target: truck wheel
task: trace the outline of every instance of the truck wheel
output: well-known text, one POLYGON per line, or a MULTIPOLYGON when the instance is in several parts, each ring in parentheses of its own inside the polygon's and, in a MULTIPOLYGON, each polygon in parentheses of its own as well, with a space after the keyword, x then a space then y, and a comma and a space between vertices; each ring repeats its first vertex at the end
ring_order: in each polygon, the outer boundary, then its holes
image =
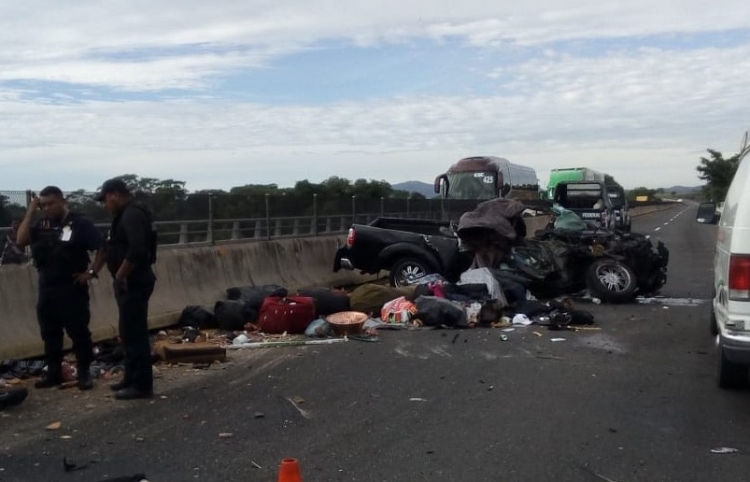
POLYGON ((392 286, 399 287, 408 286, 424 276, 433 272, 429 265, 421 260, 416 258, 399 258, 391 267, 389 279, 392 286))
POLYGON ((586 280, 587 286, 592 295, 606 302, 617 303, 621 303, 629 301, 633 298, 637 285, 636 275, 630 267, 618 261, 610 259, 601 259, 594 262, 589 268, 586 274, 586 280))
POLYGON ((734 363, 727 359, 722 348, 721 343, 719 343, 717 353, 717 383, 720 388, 727 389, 741 388, 748 383, 748 366, 734 363))

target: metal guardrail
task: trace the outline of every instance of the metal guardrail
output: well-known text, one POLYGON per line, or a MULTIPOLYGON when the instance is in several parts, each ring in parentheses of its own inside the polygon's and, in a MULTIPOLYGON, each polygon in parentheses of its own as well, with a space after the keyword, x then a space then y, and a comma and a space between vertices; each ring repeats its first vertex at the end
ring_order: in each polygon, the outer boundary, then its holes
MULTIPOLYGON (((422 219, 440 219, 440 213, 436 212, 380 212, 376 213, 346 214, 321 216, 283 216, 263 218, 214 219, 203 219, 179 221, 158 221, 154 223, 159 234, 159 245, 167 246, 209 245, 219 243, 243 241, 261 241, 274 239, 343 234, 347 233, 350 226, 355 223, 367 224, 382 216, 422 219)), ((10 232, 10 228, 0 228, 0 240, 5 241, 6 234, 10 232)), ((96 226, 104 233, 108 230, 109 224, 97 222, 96 226)))

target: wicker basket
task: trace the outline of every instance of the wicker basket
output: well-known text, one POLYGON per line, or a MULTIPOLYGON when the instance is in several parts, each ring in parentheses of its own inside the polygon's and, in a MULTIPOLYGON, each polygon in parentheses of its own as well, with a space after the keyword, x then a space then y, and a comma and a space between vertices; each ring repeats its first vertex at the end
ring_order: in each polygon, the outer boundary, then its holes
POLYGON ((333 314, 326 317, 334 333, 339 336, 358 334, 362 332, 363 326, 369 317, 365 313, 353 311, 346 311, 333 314))

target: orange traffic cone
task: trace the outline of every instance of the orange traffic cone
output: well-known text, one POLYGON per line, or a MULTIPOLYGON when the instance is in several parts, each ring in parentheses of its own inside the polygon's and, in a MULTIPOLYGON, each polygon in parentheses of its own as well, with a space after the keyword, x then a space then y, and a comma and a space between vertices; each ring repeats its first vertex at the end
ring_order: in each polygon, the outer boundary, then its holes
POLYGON ((278 482, 302 482, 301 474, 298 462, 296 459, 285 459, 282 460, 278 477, 278 482))

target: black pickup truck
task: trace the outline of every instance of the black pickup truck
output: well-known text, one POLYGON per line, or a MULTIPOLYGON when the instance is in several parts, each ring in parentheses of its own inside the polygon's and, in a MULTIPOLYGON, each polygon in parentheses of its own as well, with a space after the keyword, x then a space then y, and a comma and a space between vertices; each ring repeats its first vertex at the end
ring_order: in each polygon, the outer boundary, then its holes
MULTIPOLYGON (((475 211, 476 216, 462 217, 458 225, 443 222, 390 218, 379 218, 367 225, 355 224, 350 229, 346 244, 335 253, 334 272, 342 269, 359 270, 364 273, 375 274, 382 270, 390 270, 390 283, 395 286, 409 285, 428 274, 437 273, 453 283, 473 264, 475 254, 483 259, 482 264, 493 263, 492 268, 506 271, 527 279, 529 291, 539 297, 551 297, 579 292, 585 289, 604 301, 617 303, 630 301, 635 295, 652 295, 665 284, 669 253, 661 241, 654 245, 648 237, 638 234, 609 230, 587 223, 575 228, 564 222, 567 216, 552 209, 553 219, 545 229, 536 231, 533 238, 524 238, 515 224, 509 223, 516 217, 506 218, 507 227, 500 221, 504 211, 494 211, 493 202, 502 208, 503 199, 484 202, 475 211), (516 231, 518 238, 510 239, 508 229, 516 231), (493 256, 481 257, 482 251, 493 256), (489 261, 502 253, 502 258, 489 261)), ((569 214, 580 223, 575 214, 569 214)))
POLYGON ((428 274, 439 273, 449 280, 455 280, 469 267, 472 261, 469 255, 461 252, 459 248, 459 240, 452 225, 446 222, 381 217, 368 224, 355 224, 350 228, 346 244, 337 251, 334 262, 334 272, 343 269, 359 269, 362 273, 375 274, 382 270, 390 271, 390 281, 393 286, 401 286, 406 285, 428 274))

